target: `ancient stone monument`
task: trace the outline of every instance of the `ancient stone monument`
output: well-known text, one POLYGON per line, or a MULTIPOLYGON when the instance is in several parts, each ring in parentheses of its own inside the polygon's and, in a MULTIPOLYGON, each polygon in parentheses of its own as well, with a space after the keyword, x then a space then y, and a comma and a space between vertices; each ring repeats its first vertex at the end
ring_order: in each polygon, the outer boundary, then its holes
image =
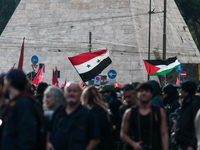
MULTIPOLYGON (((59 0, 21 0, 21 1, 7 25, 0 38, 0 48, 1 72, 6 72, 12 67, 14 63, 18 63, 23 37, 26 37, 25 43, 24 70, 27 73, 32 71, 31 62, 31 57, 36 54, 39 58, 39 63, 44 63, 45 67, 44 80, 50 84, 52 80, 52 70, 56 65, 61 72, 59 80, 60 84, 64 83, 66 78, 81 83, 81 79, 67 58, 88 51, 89 32, 92 32, 92 51, 106 49, 110 51, 110 56, 113 62, 109 67, 102 72, 102 75, 106 75, 109 69, 113 69, 117 71, 118 75, 116 79, 120 84, 128 83, 132 81, 147 81, 147 74, 142 59, 147 59, 148 53, 148 27, 149 22, 148 18, 149 0, 59 0)), ((167 0, 167 57, 177 56, 181 63, 198 63, 200 56, 198 50, 182 17, 174 1, 175 0, 167 0)), ((163 13, 156 13, 163 11, 163 1, 159 0, 152 0, 152 9, 155 9, 152 15, 151 46, 151 59, 155 59, 154 51, 156 50, 162 57, 163 18, 163 13)))

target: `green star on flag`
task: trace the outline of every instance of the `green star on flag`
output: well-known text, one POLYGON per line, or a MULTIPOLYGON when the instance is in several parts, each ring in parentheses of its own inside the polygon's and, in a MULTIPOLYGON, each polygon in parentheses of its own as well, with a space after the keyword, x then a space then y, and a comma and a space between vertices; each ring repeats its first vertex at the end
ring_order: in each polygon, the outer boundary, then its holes
POLYGON ((86 67, 88 67, 88 68, 92 66, 88 64, 86 67))
POLYGON ((98 63, 102 60, 98 59, 97 62, 98 63))

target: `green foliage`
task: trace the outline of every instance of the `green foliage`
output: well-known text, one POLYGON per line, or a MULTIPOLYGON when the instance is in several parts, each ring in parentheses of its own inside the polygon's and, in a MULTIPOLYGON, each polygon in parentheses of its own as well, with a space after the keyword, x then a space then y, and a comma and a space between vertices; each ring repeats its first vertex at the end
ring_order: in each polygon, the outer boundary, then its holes
POLYGON ((199 10, 200 6, 200 0, 175 0, 176 3, 186 23, 187 24, 193 38, 196 44, 200 51, 200 8, 199 10))
POLYGON ((21 0, 0 0, 0 34, 2 33, 4 29, 12 15, 18 5, 20 1, 21 0))
POLYGON ((156 47, 155 47, 153 52, 155 56, 156 60, 162 60, 162 57, 160 56, 159 49, 159 45, 156 47))

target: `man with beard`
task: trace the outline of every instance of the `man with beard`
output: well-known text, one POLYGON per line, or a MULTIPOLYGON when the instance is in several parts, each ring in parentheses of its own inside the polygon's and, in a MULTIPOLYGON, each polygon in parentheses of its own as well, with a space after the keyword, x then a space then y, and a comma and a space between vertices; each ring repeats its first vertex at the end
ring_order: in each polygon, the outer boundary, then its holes
POLYGON ((123 99, 126 100, 127 104, 128 105, 123 105, 120 107, 120 111, 122 117, 124 113, 128 108, 129 108, 138 104, 137 94, 135 86, 130 84, 126 84, 122 89, 123 93, 123 99))
POLYGON ((140 85, 139 85, 137 89, 139 102, 138 106, 135 106, 127 110, 124 115, 123 118, 122 126, 121 131, 121 136, 122 140, 126 142, 129 145, 124 149, 127 150, 168 150, 168 144, 169 146, 168 139, 167 127, 166 116, 164 110, 155 106, 151 105, 151 99, 153 95, 153 88, 151 84, 149 83, 144 83, 140 85))
POLYGON ((48 150, 93 150, 99 142, 99 137, 97 119, 95 118, 95 114, 90 110, 81 104, 80 99, 82 91, 79 85, 75 83, 68 83, 65 88, 65 97, 68 105, 59 107, 54 113, 51 120, 50 127, 50 137, 49 141, 47 145, 48 150))

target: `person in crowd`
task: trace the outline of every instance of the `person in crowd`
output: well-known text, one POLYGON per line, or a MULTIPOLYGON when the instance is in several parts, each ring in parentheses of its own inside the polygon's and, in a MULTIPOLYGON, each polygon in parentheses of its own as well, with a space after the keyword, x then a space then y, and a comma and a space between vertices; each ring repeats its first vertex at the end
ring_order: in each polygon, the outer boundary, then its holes
POLYGON ((189 80, 182 83, 180 93, 181 98, 183 98, 182 105, 181 110, 180 108, 179 115, 177 121, 177 126, 176 124, 175 132, 173 135, 173 142, 174 150, 196 150, 197 143, 195 135, 194 121, 196 114, 200 107, 200 102, 199 98, 195 96, 195 94, 197 87, 196 83, 193 81, 192 81, 189 80))
POLYGON ((34 97, 29 93, 25 92, 25 88, 27 84, 27 82, 26 75, 21 70, 13 69, 7 76, 7 88, 9 92, 10 96, 10 100, 8 102, 5 107, 5 111, 2 119, 3 121, 3 127, 1 149, 4 150, 37 150, 37 123, 38 125, 37 119, 34 112, 34 97))
POLYGON ((152 80, 148 81, 152 84, 153 88, 153 98, 151 100, 152 105, 163 108, 164 110, 164 104, 162 98, 161 100, 160 92, 161 94, 161 89, 158 82, 154 80, 152 80))
POLYGON ((36 99, 36 104, 37 102, 38 108, 40 106, 43 112, 43 110, 42 105, 43 107, 43 102, 44 92, 48 86, 48 84, 44 82, 40 83, 37 87, 37 94, 35 95, 36 99))
POLYGON ((88 107, 96 114, 98 122, 100 138, 100 142, 96 148, 94 149, 97 150, 110 150, 111 148, 111 130, 112 130, 110 121, 109 116, 108 110, 108 106, 102 99, 102 97, 98 90, 93 86, 91 86, 84 89, 81 97, 82 101, 82 104, 87 106, 88 107))
POLYGON ((152 85, 148 82, 147 83, 143 83, 138 86, 137 88, 139 103, 138 105, 129 109, 127 109, 123 117, 121 132, 121 136, 122 140, 128 144, 124 149, 127 150, 168 150, 169 146, 169 142, 167 128, 166 116, 164 110, 164 109, 155 106, 151 104, 151 99, 153 96, 153 89, 152 85))
POLYGON ((1 108, 5 101, 4 98, 5 91, 4 86, 4 77, 2 76, 0 76, 0 111, 1 109, 1 108))
POLYGON ((117 94, 116 94, 114 85, 110 84, 107 84, 103 86, 99 91, 106 100, 106 101, 108 104, 109 109, 110 113, 111 122, 113 127, 112 136, 114 142, 115 148, 116 149, 122 146, 121 140, 120 137, 121 120, 121 118, 120 114, 119 109, 122 104, 121 101, 117 100, 117 94))
POLYGON ((178 94, 178 92, 176 86, 175 88, 173 84, 170 84, 166 85, 163 89, 163 94, 162 92, 164 100, 164 102, 163 100, 165 106, 165 110, 167 118, 168 126, 168 131, 170 135, 171 133, 172 122, 168 119, 171 119, 169 118, 170 114, 174 113, 176 110, 176 109, 180 107, 180 104, 178 100, 179 99, 178 94))
POLYGON ((197 150, 200 150, 200 109, 199 109, 196 115, 195 120, 195 133, 197 140, 197 150))
POLYGON ((48 86, 44 93, 43 104, 44 116, 49 119, 49 118, 53 113, 55 109, 61 105, 65 105, 66 103, 64 96, 63 91, 55 86, 48 86))
POLYGON ((55 110, 50 122, 50 131, 48 134, 50 138, 48 139, 47 146, 48 150, 94 150, 94 149, 99 143, 99 133, 97 119, 93 111, 89 109, 85 106, 81 105, 81 100, 80 100, 82 92, 82 90, 80 86, 76 83, 68 82, 66 86, 65 87, 65 97, 67 104, 67 105, 55 110))
POLYGON ((122 89, 123 95, 123 99, 126 100, 127 105, 124 105, 120 106, 120 113, 122 117, 124 113, 128 108, 129 108, 138 104, 137 94, 135 86, 131 84, 128 84, 124 85, 122 89))

